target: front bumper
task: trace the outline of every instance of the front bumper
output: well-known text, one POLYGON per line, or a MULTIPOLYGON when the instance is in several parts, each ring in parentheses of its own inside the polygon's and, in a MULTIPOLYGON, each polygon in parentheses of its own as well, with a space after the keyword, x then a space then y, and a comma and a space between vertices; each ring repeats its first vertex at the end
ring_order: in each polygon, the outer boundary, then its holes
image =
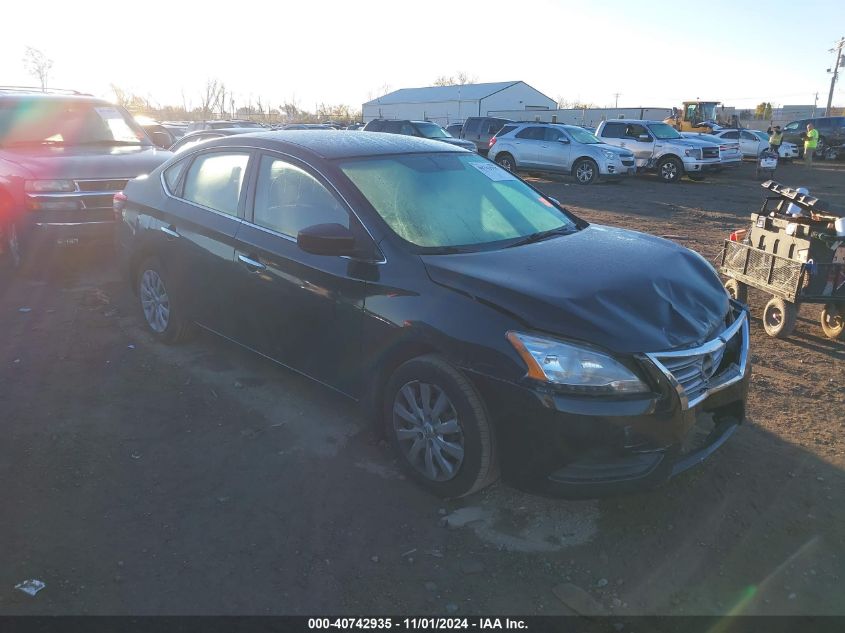
POLYGON ((545 386, 508 383, 475 374, 471 376, 494 416, 503 475, 520 486, 567 498, 591 498, 652 488, 703 462, 728 440, 745 418, 745 404, 750 376, 747 349, 747 313, 743 311, 745 319, 741 334, 744 346, 735 368, 725 356, 725 370, 713 375, 714 389, 689 393, 656 363, 647 360, 641 365, 654 389, 654 394, 624 399, 577 397, 558 393, 545 386), (725 384, 717 384, 721 376, 726 376, 725 384))
POLYGON ((683 160, 685 171, 688 173, 699 173, 718 170, 721 165, 720 161, 716 160, 715 161, 711 160, 707 161, 695 159, 686 158, 683 160))
POLYGON ((620 179, 636 175, 636 167, 633 160, 632 160, 630 165, 625 165, 620 161, 606 161, 599 164, 599 171, 602 179, 620 179))
POLYGON ((112 244, 114 240, 114 231, 115 223, 113 219, 106 219, 75 221, 69 218, 64 221, 46 221, 41 218, 33 218, 30 224, 30 230, 27 239, 31 247, 69 247, 94 244, 112 244))

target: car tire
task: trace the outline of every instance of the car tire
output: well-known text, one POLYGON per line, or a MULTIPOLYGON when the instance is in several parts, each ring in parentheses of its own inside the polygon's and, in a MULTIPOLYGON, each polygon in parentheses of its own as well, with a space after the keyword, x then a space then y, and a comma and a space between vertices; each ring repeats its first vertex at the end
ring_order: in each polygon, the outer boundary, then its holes
POLYGON ((794 303, 788 302, 779 297, 772 297, 766 305, 763 314, 763 322, 766 333, 770 336, 776 338, 787 338, 794 330, 797 322, 798 308, 794 303))
POLYGON ((3 228, 2 234, 3 246, 0 258, 0 267, 12 273, 19 271, 23 266, 24 260, 20 236, 15 222, 11 221, 3 228))
POLYGON ((495 156, 495 161, 498 165, 507 170, 512 172, 516 172, 516 164, 515 160, 512 155, 506 152, 503 152, 495 156))
POLYGON ((596 162, 588 158, 581 158, 575 162, 572 169, 572 173, 577 183, 581 185, 589 185, 595 183, 599 176, 599 169, 596 162))
POLYGON ((728 279, 724 285, 727 292, 733 299, 741 303, 746 304, 748 303, 748 285, 735 279, 728 279))
POLYGON ((438 355, 429 354, 406 361, 391 376, 384 391, 383 414, 388 438, 405 473, 424 488, 443 498, 454 498, 469 495, 494 482, 499 476, 493 427, 480 395, 464 374, 438 355))
POLYGON ((184 338, 187 328, 187 322, 184 317, 178 298, 174 296, 172 280, 157 257, 147 257, 138 268, 136 280, 137 293, 142 316, 149 332, 157 339, 168 344, 173 344, 184 338))
POLYGON ((820 323, 825 336, 833 340, 845 341, 845 304, 828 303, 830 304, 825 304, 820 314, 820 323))
POLYGON ((683 163, 679 159, 670 156, 662 159, 657 166, 657 171, 660 178, 664 183, 671 184, 679 182, 684 173, 683 163))

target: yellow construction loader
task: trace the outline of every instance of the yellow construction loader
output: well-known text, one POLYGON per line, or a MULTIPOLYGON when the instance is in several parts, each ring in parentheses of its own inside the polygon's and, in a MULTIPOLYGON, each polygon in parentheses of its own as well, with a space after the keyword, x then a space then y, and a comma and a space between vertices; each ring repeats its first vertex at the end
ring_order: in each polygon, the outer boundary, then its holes
POLYGON ((722 102, 697 100, 695 101, 684 101, 682 109, 673 108, 673 115, 667 118, 664 122, 674 127, 679 131, 683 132, 687 131, 705 133, 711 133, 716 125, 725 126, 729 122, 723 121, 717 108, 722 102))

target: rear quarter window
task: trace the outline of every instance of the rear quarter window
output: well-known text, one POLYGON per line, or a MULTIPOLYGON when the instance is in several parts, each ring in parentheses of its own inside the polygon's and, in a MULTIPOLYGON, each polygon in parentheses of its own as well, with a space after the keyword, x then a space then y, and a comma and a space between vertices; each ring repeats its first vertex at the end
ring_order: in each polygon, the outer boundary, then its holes
POLYGON ((168 192, 174 195, 179 195, 180 180, 185 171, 186 167, 190 161, 186 159, 182 159, 166 169, 163 174, 166 188, 168 192))
POLYGON ((474 118, 470 117, 466 122, 463 130, 464 134, 478 134, 481 128, 482 120, 478 118, 474 118))

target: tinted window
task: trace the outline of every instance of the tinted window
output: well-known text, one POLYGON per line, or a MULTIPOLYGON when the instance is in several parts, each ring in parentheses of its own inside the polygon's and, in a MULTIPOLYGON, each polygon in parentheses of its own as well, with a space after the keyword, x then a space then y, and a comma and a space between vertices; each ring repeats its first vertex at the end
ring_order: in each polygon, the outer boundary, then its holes
POLYGON ((802 123, 801 121, 798 121, 790 123, 783 128, 786 131, 793 131, 798 130, 802 123))
POLYGON ((498 119, 487 119, 484 124, 484 131, 486 134, 493 135, 497 134, 504 125, 505 121, 498 119))
POLYGON ((415 136, 419 136, 419 134, 413 125, 409 122, 403 122, 399 129, 399 133, 404 135, 415 136))
POLYGON ((564 134, 560 130, 550 127, 545 129, 544 140, 553 142, 564 138, 564 134))
POLYGON ((172 193, 178 193, 178 186, 181 175, 184 173, 185 169, 189 163, 189 159, 184 159, 167 168, 164 172, 164 179, 168 190, 172 193))
POLYGON ((505 135, 511 132, 516 129, 517 129, 518 125, 512 124, 510 125, 505 125, 496 135, 500 137, 505 135))
POLYGON ((629 124, 626 129, 625 136, 631 138, 638 139, 642 135, 651 136, 645 126, 638 124, 629 124))
POLYGON ((383 121, 377 120, 372 120, 365 125, 365 129, 368 131, 382 131, 383 127, 383 121))
POLYGON ((740 136, 738 131, 733 131, 729 132, 726 132, 720 136, 723 137, 721 138, 735 140, 739 139, 740 136))
POLYGON ((268 156, 264 156, 261 161, 256 190, 254 213, 254 223, 258 225, 295 238, 299 231, 307 227, 318 224, 337 223, 349 228, 349 217, 347 211, 329 191, 315 178, 299 167, 283 160, 268 156))
POLYGON ((745 131, 744 131, 740 133, 743 140, 758 141, 759 140, 757 136, 749 132, 745 131))
POLYGON ((247 153, 207 153, 199 156, 194 160, 185 177, 183 198, 187 200, 229 215, 236 216, 243 181, 249 157, 247 153))
POLYGON ((466 120, 464 134, 477 134, 480 132, 482 121, 482 119, 471 117, 466 120))
POLYGON ((402 123, 398 121, 383 121, 382 131, 388 133, 401 133, 402 123))
POLYGON ((626 128, 626 124, 622 123, 606 123, 601 133, 601 137, 612 138, 622 138, 624 134, 626 128))
POLYGON ((516 138, 532 140, 544 140, 545 136, 545 127, 528 127, 515 134, 516 138))

